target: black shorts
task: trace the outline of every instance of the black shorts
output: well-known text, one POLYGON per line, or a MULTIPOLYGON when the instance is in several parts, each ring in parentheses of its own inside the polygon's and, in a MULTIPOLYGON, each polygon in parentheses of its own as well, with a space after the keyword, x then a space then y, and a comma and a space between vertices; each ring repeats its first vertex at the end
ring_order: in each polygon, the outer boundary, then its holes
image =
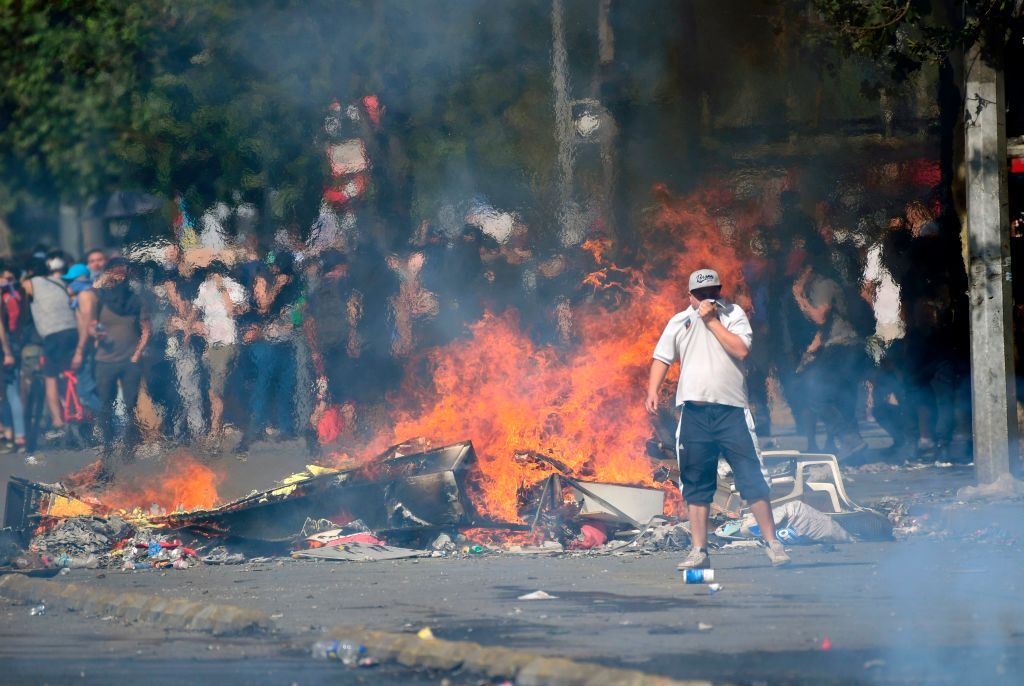
POLYGON ((54 378, 59 377, 63 372, 70 369, 71 363, 78 340, 78 332, 74 329, 69 329, 46 336, 42 339, 43 357, 43 377, 54 378))
POLYGON ((751 425, 748 425, 747 411, 743 408, 717 404, 702 405, 686 403, 682 409, 679 438, 680 448, 680 477, 683 487, 683 496, 687 503, 697 505, 710 505, 716 493, 719 455, 723 456, 732 468, 736 486, 743 498, 748 502, 769 498, 770 489, 762 472, 751 425))

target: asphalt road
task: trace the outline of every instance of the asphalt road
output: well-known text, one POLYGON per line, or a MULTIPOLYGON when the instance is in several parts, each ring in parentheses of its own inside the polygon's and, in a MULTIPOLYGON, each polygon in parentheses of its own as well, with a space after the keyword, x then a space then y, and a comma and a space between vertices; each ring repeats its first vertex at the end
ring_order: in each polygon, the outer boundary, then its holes
MULTIPOLYGON (((34 629, 50 619, 27 618, 27 612, 3 615, 0 666, 19 678, 36 668, 46 679, 27 677, 26 683, 57 683, 80 663, 117 678, 172 672, 181 661, 227 683, 248 682, 254 673, 271 675, 260 683, 316 683, 326 665, 313 663, 285 645, 309 646, 322 628, 343 624, 410 633, 428 625, 438 637, 512 647, 683 678, 703 678, 740 683, 857 684, 1018 684, 1024 677, 1024 549, 1019 532, 1024 502, 969 505, 956 501, 956 489, 973 481, 970 468, 858 472, 846 478, 851 497, 865 505, 890 496, 910 501, 931 532, 896 542, 792 547, 793 565, 773 570, 760 549, 716 551, 711 558, 723 589, 712 596, 704 586, 684 586, 675 567, 682 554, 534 557, 509 555, 367 563, 322 563, 285 559, 268 563, 159 572, 77 570, 58 578, 99 587, 254 607, 274 614, 282 635, 263 639, 222 639, 171 634, 92 618, 57 624, 69 634, 47 632, 38 638, 47 649, 32 653, 34 629), (149 670, 130 667, 140 643, 155 635, 149 670), (558 598, 544 601, 518 600, 520 595, 542 589, 558 598), (108 645, 115 651, 106 663, 97 655, 108 645)), ((229 458, 233 490, 245 491, 278 478, 300 462, 270 447, 256 452, 244 465, 229 458)), ((57 468, 72 456, 57 456, 35 470, 57 468)), ((370 683, 388 683, 390 671, 373 672, 370 683)), ((439 676, 414 674, 410 678, 431 679, 439 676)))
POLYGON ((356 686, 361 684, 395 686, 406 684, 438 684, 443 678, 453 686, 481 683, 476 675, 442 674, 387 665, 350 669, 338 663, 313 660, 308 653, 309 640, 304 637, 294 642, 282 637, 249 637, 215 638, 202 634, 163 630, 143 625, 127 627, 108 618, 89 617, 71 612, 50 610, 41 616, 30 616, 30 607, 0 599, 0 682, 13 686, 50 684, 101 685, 144 683, 150 686, 180 686, 184 684, 259 684, 356 686))
MULTIPOLYGON (((861 684, 905 684, 1019 683, 1024 671, 1024 552, 1017 532, 1024 515, 1024 503, 976 506, 919 497, 919 510, 930 517, 936 534, 897 542, 793 547, 791 567, 772 569, 760 548, 714 552, 713 564, 724 589, 711 595, 704 586, 685 586, 675 570, 680 554, 542 557, 503 555, 455 559, 429 559, 371 563, 337 563, 287 560, 229 567, 205 567, 164 573, 75 570, 60 578, 101 587, 256 607, 272 613, 285 634, 312 641, 321 628, 350 623, 390 631, 415 631, 427 625, 440 638, 507 646, 684 678, 698 677, 750 683, 861 684), (518 600, 520 595, 542 589, 558 598, 544 601, 518 600)), ((924 470, 856 476, 854 490, 887 478, 895 486, 903 479, 925 483, 963 478, 954 471, 924 470)))

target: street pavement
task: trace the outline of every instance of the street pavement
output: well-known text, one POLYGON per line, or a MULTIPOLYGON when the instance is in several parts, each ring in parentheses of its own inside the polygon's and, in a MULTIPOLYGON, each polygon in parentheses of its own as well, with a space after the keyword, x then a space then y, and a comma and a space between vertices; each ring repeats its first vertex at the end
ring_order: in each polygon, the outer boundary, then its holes
MULTIPOLYGON (((1024 513, 1022 501, 974 504, 957 501, 956 489, 974 482, 971 468, 924 468, 854 472, 846 478, 852 499, 867 505, 889 496, 905 500, 932 533, 886 543, 792 546, 793 565, 772 569, 761 548, 712 551, 712 560, 722 591, 712 595, 704 585, 684 585, 675 567, 682 553, 603 555, 580 553, 548 557, 500 554, 448 559, 424 559, 371 563, 330 563, 286 559, 234 566, 155 571, 74 570, 57 578, 99 588, 258 608, 274 615, 281 634, 244 642, 309 646, 324 628, 342 624, 396 632, 414 632, 428 625, 439 638, 503 646, 681 678, 704 678, 731 683, 868 684, 1018 684, 1024 674, 1024 553, 1019 532, 1024 513), (539 589, 557 598, 530 602, 517 598, 539 589)), ((231 465, 233 473, 259 468, 264 484, 284 474, 282 452, 268 445, 270 455, 231 465)), ((317 674, 297 679, 284 675, 303 660, 275 655, 263 658, 282 669, 260 683, 316 683, 317 674)), ((228 640, 182 637, 174 643, 182 656, 228 640)), ((142 629, 105 622, 102 629, 127 641, 142 640, 142 629)), ((252 661, 249 656, 222 659, 224 682, 244 681, 229 663, 252 661)), ((19 634, 27 621, 4 617, 5 632, 19 634)))
POLYGON ((310 659, 307 640, 295 644, 285 637, 214 637, 194 632, 170 631, 139 624, 129 628, 107 617, 93 617, 50 609, 40 616, 30 615, 31 607, 0 600, 0 683, 11 686, 74 684, 78 686, 144 683, 148 686, 180 686, 184 684, 261 684, 354 686, 364 684, 389 686, 437 684, 444 677, 453 686, 481 683, 476 675, 443 674, 389 664, 365 668, 348 668, 338 663, 310 659))

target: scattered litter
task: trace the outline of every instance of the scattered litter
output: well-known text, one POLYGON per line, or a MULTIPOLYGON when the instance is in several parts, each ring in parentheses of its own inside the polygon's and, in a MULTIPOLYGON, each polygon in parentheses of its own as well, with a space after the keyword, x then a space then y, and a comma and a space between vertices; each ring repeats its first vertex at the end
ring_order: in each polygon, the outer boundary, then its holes
POLYGON ((424 640, 434 640, 435 636, 434 635, 429 627, 424 627, 417 632, 417 637, 424 640))
POLYGON ((698 622, 697 627, 699 632, 707 632, 713 630, 713 625, 709 623, 698 622))
POLYGON ((231 553, 223 546, 217 546, 211 550, 208 554, 202 557, 201 560, 204 564, 223 565, 242 564, 246 559, 244 555, 240 553, 231 553))
POLYGON ((824 651, 832 650, 833 645, 829 637, 825 636, 820 645, 820 649, 824 651))
POLYGON ((337 545, 293 552, 291 556, 297 559, 307 558, 321 560, 344 561, 367 562, 429 556, 431 551, 416 550, 377 544, 372 544, 357 542, 350 542, 337 545))
POLYGON ((437 551, 455 551, 455 545, 450 536, 445 533, 441 533, 431 544, 431 549, 437 551))
POLYGON ((658 524, 653 523, 642 530, 640 534, 635 537, 629 546, 660 551, 679 551, 689 549, 691 541, 688 522, 675 524, 665 523, 662 517, 662 523, 658 524))
POLYGON ((32 607, 29 612, 30 616, 40 616, 44 615, 46 610, 45 605, 41 604, 32 607))
POLYGON ((350 667, 359 666, 374 666, 377 661, 364 665, 360 664, 366 657, 366 647, 356 642, 349 641, 325 640, 315 642, 311 649, 311 654, 314 659, 318 659, 339 661, 343 664, 350 667))
POLYGON ((88 516, 66 518, 56 526, 34 538, 31 547, 38 552, 60 551, 64 557, 68 558, 70 563, 58 565, 71 567, 92 566, 79 563, 71 564, 70 560, 85 558, 108 552, 119 542, 135 534, 135 529, 125 520, 116 516, 105 518, 88 516))
POLYGON ((607 528, 598 522, 581 525, 580 536, 571 544, 570 548, 584 550, 589 550, 604 545, 608 539, 607 528))
POLYGON ((684 569, 684 583, 689 584, 700 584, 714 582, 715 574, 713 569, 684 569))
POLYGON ((519 596, 517 599, 522 600, 543 600, 556 599, 559 597, 549 594, 541 589, 536 591, 519 596))
POLYGON ((368 532, 345 533, 345 529, 336 528, 335 529, 318 533, 305 538, 311 548, 324 547, 332 547, 344 543, 350 543, 354 542, 381 545, 386 543, 381 539, 368 532))
POLYGON ((714 594, 718 592, 722 589, 722 585, 719 583, 712 583, 708 584, 708 594, 714 594))

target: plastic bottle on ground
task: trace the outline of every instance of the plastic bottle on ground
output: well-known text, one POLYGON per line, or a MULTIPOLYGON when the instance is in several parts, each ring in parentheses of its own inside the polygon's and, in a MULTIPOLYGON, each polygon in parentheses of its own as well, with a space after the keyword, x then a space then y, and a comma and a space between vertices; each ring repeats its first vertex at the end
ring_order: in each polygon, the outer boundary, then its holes
POLYGON ((365 656, 366 650, 365 646, 355 642, 349 641, 323 640, 313 644, 311 651, 312 657, 316 659, 338 660, 347 666, 356 666, 361 658, 365 656))

